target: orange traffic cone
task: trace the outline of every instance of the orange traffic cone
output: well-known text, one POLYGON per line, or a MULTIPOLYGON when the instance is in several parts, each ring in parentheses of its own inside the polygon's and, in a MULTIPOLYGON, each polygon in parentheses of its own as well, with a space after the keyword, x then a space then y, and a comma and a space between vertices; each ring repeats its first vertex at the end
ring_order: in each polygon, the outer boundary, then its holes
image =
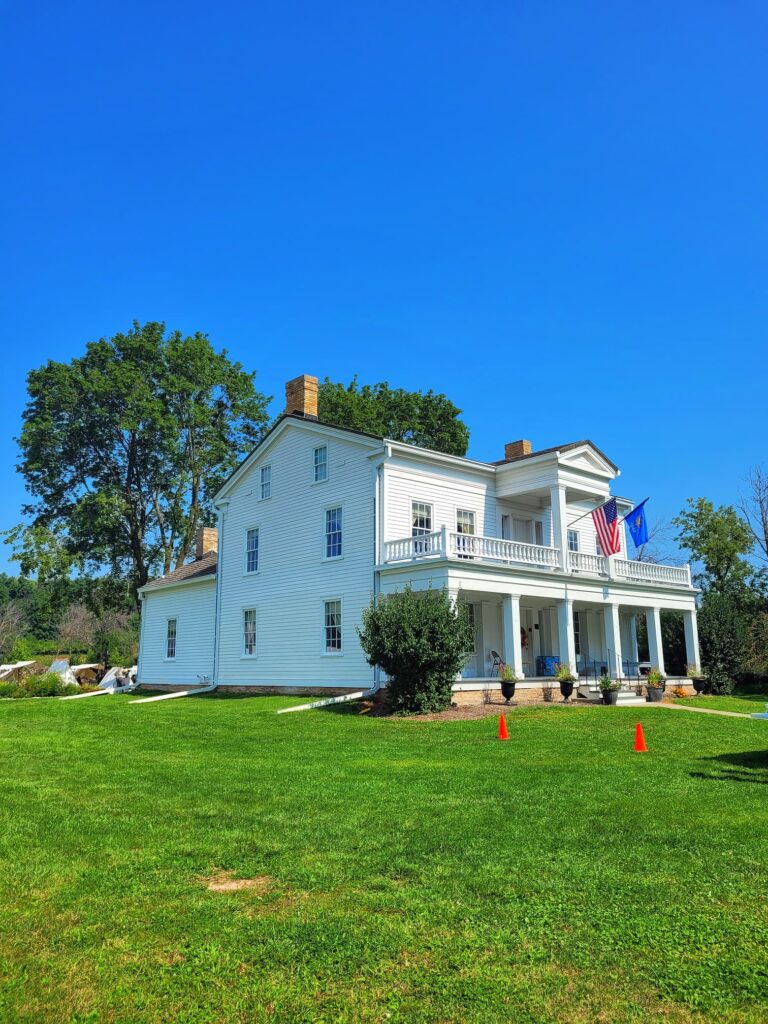
POLYGON ((499 715, 499 719, 498 740, 509 740, 509 735, 506 723, 504 714, 503 713, 499 715))
POLYGON ((636 724, 635 734, 634 751, 637 752, 647 752, 647 748, 641 723, 636 724))

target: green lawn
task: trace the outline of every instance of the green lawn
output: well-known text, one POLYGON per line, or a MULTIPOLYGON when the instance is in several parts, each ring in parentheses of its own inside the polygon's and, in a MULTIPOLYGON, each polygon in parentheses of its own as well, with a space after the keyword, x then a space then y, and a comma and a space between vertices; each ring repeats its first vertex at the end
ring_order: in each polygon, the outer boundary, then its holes
POLYGON ((738 693, 731 696, 706 696, 687 698, 680 702, 688 705, 735 712, 747 714, 760 713, 764 712, 768 703, 768 693, 738 693))
POLYGON ((18 1022, 394 1022, 692 1022, 764 1022, 768 1017, 768 755, 768 723, 644 708, 519 708, 509 712, 510 743, 495 740, 495 719, 455 722, 370 719, 345 709, 276 716, 286 699, 190 699, 132 706, 126 698, 0 702, 0 747, 4 780, 0 834, 0 1020, 18 1022), (222 872, 260 881, 244 892, 210 892, 204 879, 222 872), (634 724, 643 721, 650 753, 633 753, 634 724))

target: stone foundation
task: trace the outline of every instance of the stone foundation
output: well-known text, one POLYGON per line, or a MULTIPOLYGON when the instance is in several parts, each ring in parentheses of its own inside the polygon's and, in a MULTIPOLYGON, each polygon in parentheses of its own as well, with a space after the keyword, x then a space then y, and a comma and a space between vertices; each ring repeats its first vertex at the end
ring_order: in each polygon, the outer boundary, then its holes
MULTIPOLYGON (((319 698, 326 697, 339 696, 368 689, 364 686, 352 687, 333 687, 245 685, 228 685, 222 684, 211 692, 215 693, 257 696, 262 695, 281 695, 306 696, 319 698)), ((200 687, 191 685, 163 684, 142 683, 135 692, 179 692, 189 690, 193 692, 200 687)))

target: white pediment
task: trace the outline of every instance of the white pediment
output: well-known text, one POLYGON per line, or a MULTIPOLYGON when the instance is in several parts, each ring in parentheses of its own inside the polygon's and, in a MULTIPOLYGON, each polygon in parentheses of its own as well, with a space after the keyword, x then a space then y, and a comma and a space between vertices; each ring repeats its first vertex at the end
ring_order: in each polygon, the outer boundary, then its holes
POLYGON ((575 471, 579 471, 612 479, 618 476, 617 472, 597 450, 588 444, 561 454, 559 459, 560 465, 575 471))

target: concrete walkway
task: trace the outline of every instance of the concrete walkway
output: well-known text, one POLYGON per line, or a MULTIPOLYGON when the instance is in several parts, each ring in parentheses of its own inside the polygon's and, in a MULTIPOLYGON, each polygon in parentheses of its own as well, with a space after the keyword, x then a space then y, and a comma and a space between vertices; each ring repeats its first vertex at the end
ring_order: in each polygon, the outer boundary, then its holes
POLYGON ((752 716, 748 713, 743 713, 699 707, 687 706, 680 704, 662 703, 664 702, 655 703, 647 702, 645 706, 650 708, 654 707, 715 715, 731 717, 749 718, 752 716))

